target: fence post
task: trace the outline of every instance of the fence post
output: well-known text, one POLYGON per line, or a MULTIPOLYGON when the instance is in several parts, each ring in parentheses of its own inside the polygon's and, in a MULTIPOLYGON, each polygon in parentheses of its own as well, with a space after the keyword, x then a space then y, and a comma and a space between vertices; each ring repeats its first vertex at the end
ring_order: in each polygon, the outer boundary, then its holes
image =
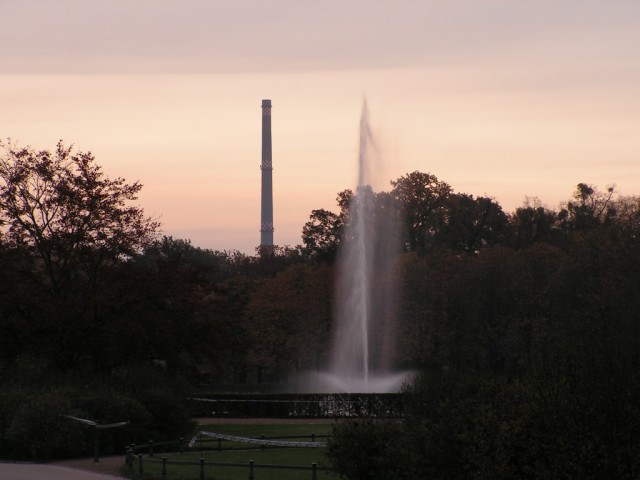
POLYGON ((205 479, 204 468, 204 458, 200 458, 200 480, 204 480, 205 479))
POLYGON ((128 458, 127 458, 129 470, 132 471, 134 467, 135 455, 134 451, 130 446, 127 451, 127 454, 128 458))
POLYGON ((162 457, 162 480, 166 480, 167 475, 166 464, 166 457, 162 457))
POLYGON ((218 451, 221 451, 222 450, 221 445, 221 441, 223 441, 219 438, 217 439, 218 451))
POLYGON ((180 437, 179 442, 179 453, 182 454, 184 450, 184 438, 182 437, 180 437))
POLYGON ((311 436, 311 441, 314 442, 315 442, 315 433, 312 433, 311 436))
POLYGON ((94 437, 94 458, 93 460, 95 463, 99 462, 99 433, 98 429, 96 425, 93 425, 94 437))
POLYGON ((149 447, 149 452, 148 454, 150 458, 154 456, 153 443, 152 439, 151 441, 150 439, 148 443, 149 447))
MULTIPOLYGON (((261 447, 260 445, 261 450, 264 450, 265 447, 264 444, 261 443, 261 447)), ((265 439, 265 435, 263 434, 261 434, 261 440, 264 440, 265 439)))
POLYGON ((255 461, 251 460, 249 462, 249 480, 254 480, 254 462, 255 461))
POLYGON ((143 459, 142 461, 143 456, 142 454, 138 454, 138 463, 139 461, 138 468, 138 472, 140 476, 142 476, 144 472, 143 465, 143 459))
POLYGON ((316 463, 312 463, 312 473, 311 480, 317 480, 317 465, 316 463))

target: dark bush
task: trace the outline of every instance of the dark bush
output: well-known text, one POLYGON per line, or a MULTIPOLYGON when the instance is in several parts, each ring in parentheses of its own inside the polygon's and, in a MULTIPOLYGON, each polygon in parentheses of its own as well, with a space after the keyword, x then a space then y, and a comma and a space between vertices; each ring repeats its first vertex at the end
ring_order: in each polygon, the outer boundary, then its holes
POLYGON ((353 480, 398 480, 411 478, 407 452, 405 448, 405 437, 402 424, 398 421, 366 420, 340 423, 334 427, 332 438, 329 442, 327 454, 333 468, 341 477, 353 480))
POLYGON ((13 405, 15 409, 7 426, 5 437, 6 444, 10 449, 9 454, 15 458, 29 458, 33 460, 45 460, 75 454, 83 444, 83 429, 63 416, 77 413, 72 404, 70 391, 62 390, 45 390, 37 393, 29 392, 18 393, 14 398, 19 401, 13 405))
POLYGON ((30 368, 20 368, 21 375, 13 375, 0 389, 0 458, 43 460, 72 456, 93 455, 94 431, 90 425, 67 417, 71 416, 93 421, 101 425, 122 422, 129 422, 125 427, 99 430, 101 454, 123 453, 127 444, 176 439, 191 433, 193 426, 186 400, 189 389, 160 370, 153 367, 145 367, 116 375, 87 378, 63 377, 52 370, 48 377, 41 375, 42 367, 38 362, 28 362, 30 368))
POLYGON ((142 405, 151 420, 148 424, 142 424, 143 428, 135 433, 135 443, 151 440, 158 441, 174 440, 192 432, 195 426, 192 417, 188 398, 191 388, 183 378, 169 374, 160 368, 152 366, 142 366, 134 368, 122 369, 115 376, 123 391, 142 405))
MULTIPOLYGON (((124 393, 102 386, 94 389, 86 389, 78 392, 75 402, 80 412, 79 417, 92 420, 101 425, 123 422, 128 422, 127 426, 100 430, 100 451, 104 454, 122 453, 127 444, 145 441, 153 438, 147 436, 153 424, 153 417, 140 401, 124 393)), ((93 450, 93 429, 87 426, 85 430, 84 454, 91 454, 93 450)))
POLYGON ((625 371, 605 362, 567 356, 520 378, 505 378, 487 375, 466 375, 450 372, 422 376, 404 392, 405 416, 401 421, 383 420, 361 424, 342 424, 336 427, 330 449, 330 457, 337 471, 345 478, 352 480, 364 478, 487 479, 538 479, 576 478, 596 480, 606 478, 637 479, 640 472, 640 421, 638 415, 639 382, 637 373, 625 371), (386 473, 390 465, 396 465, 397 472, 386 473))

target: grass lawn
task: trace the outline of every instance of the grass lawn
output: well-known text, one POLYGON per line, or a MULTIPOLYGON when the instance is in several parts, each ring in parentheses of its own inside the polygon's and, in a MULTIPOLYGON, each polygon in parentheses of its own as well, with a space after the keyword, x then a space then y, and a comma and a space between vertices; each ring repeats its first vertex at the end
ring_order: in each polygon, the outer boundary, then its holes
MULTIPOLYGON (((205 465, 205 478, 219 480, 247 480, 249 476, 249 461, 254 460, 253 480, 310 480, 312 475, 311 470, 290 470, 266 467, 280 465, 309 467, 315 462, 319 468, 328 466, 324 448, 281 448, 267 447, 263 449, 256 445, 226 441, 222 441, 222 447, 230 450, 217 451, 218 440, 203 436, 201 453, 200 442, 196 441, 192 449, 182 454, 176 453, 157 453, 154 457, 157 463, 144 459, 144 478, 162 479, 161 457, 167 457, 167 480, 199 480, 200 468, 199 464, 200 458, 204 458, 206 462, 243 464, 239 467, 205 465), (172 465, 173 461, 191 463, 188 465, 172 465)), ((226 424, 202 426, 198 429, 222 434, 256 438, 261 437, 294 441, 311 441, 311 433, 316 434, 316 441, 327 441, 321 436, 331 434, 333 422, 325 424, 268 424, 254 425, 226 424), (282 437, 305 437, 287 439, 282 437)), ((317 471, 317 480, 335 480, 336 476, 324 471, 317 471)), ((136 462, 131 478, 138 479, 136 462)), ((125 466, 123 474, 129 473, 125 466)))

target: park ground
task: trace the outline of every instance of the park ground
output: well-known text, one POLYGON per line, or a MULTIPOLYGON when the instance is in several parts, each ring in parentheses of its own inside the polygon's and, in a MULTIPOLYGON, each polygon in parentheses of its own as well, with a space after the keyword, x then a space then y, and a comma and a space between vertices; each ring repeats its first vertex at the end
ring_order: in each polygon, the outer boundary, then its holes
MULTIPOLYGON (((92 457, 62 460, 46 464, 22 464, 0 463, 0 477, 4 480, 106 480, 120 477, 119 471, 124 463, 124 455, 100 457, 99 462, 94 462, 92 457)), ((287 424, 310 424, 327 423, 327 419, 258 419, 201 418, 197 419, 198 425, 231 424, 272 424, 276 423, 287 424)))

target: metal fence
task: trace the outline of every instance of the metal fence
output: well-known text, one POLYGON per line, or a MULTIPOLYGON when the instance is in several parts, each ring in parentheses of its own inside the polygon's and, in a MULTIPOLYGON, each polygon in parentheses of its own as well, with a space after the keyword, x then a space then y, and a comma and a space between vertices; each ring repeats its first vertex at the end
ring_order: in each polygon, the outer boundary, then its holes
POLYGON ((361 417, 378 418, 397 418, 403 415, 402 398, 400 394, 369 394, 359 393, 337 394, 224 394, 203 392, 191 397, 193 415, 201 417, 216 417, 257 418, 261 417, 270 418, 357 418, 361 417))
POLYGON ((330 471, 325 467, 320 467, 314 462, 310 466, 290 465, 256 464, 252 459, 247 463, 210 462, 200 458, 198 462, 192 461, 184 461, 168 460, 166 457, 156 458, 145 457, 141 454, 127 458, 127 464, 131 475, 135 478, 145 478, 145 464, 156 463, 161 464, 161 476, 162 480, 169 480, 167 472, 167 466, 175 465, 180 466, 191 466, 199 468, 198 473, 199 479, 205 480, 205 467, 228 467, 242 469, 246 471, 248 480, 259 480, 259 475, 255 474, 257 470, 275 469, 280 470, 288 470, 307 471, 309 480, 317 480, 317 474, 321 471, 330 471))
POLYGON ((164 456, 158 458, 158 452, 174 452, 181 454, 190 451, 200 452, 216 450, 233 449, 222 446, 224 442, 249 444, 249 448, 243 445, 242 450, 255 449, 297 447, 306 446, 323 447, 327 444, 316 440, 331 437, 327 435, 318 435, 314 433, 304 436, 268 437, 250 438, 218 434, 202 431, 197 434, 189 443, 182 438, 176 441, 160 442, 149 441, 148 443, 128 446, 125 458, 125 463, 132 478, 145 479, 145 465, 160 464, 162 480, 169 480, 167 466, 194 467, 198 467, 198 478, 204 480, 206 468, 220 467, 244 469, 249 480, 259 480, 256 471, 270 469, 306 471, 308 473, 301 478, 316 480, 318 472, 331 471, 326 467, 322 467, 313 462, 310 466, 298 465, 256 464, 253 460, 243 463, 205 461, 202 457, 197 461, 169 459, 164 456), (311 439, 305 442, 292 442, 296 439, 311 439))

